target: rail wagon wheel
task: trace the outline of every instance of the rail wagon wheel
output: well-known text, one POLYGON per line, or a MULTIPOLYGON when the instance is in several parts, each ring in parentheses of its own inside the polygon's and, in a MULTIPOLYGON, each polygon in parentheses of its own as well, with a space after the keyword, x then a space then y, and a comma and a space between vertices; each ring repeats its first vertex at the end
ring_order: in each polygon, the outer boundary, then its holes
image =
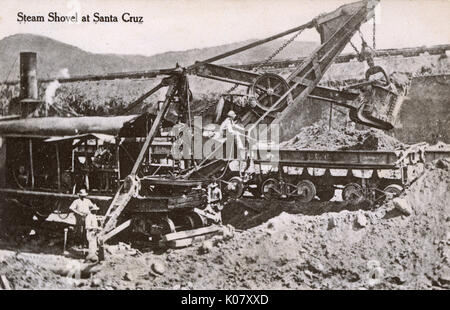
POLYGON ((236 176, 229 179, 228 183, 225 188, 225 192, 227 196, 236 199, 241 198, 245 190, 243 182, 241 178, 236 176))
POLYGON ((267 199, 276 199, 281 197, 282 196, 281 189, 279 181, 273 178, 268 178, 270 179, 265 180, 262 185, 261 187, 262 195, 267 199))
POLYGON ((163 235, 176 232, 176 228, 174 223, 170 218, 166 217, 162 219, 161 219, 160 223, 162 236, 163 235))
MULTIPOLYGON (((267 111, 289 90, 289 86, 287 82, 280 76, 276 74, 270 73, 265 73, 257 78, 252 85, 250 89, 250 93, 254 95, 256 99, 256 106, 262 110, 267 111)), ((292 98, 290 94, 281 101, 272 111, 277 112, 284 109, 292 98)))
POLYGON ((391 184, 387 186, 383 191, 385 193, 386 199, 390 199, 399 196, 403 190, 403 187, 397 184, 391 184))
POLYGON ((195 222, 193 217, 189 215, 187 215, 184 217, 185 229, 190 230, 195 228, 195 222))
POLYGON ((358 184, 354 183, 350 183, 345 186, 342 192, 342 199, 346 201, 358 199, 362 198, 364 195, 362 187, 358 184))
POLYGON ((194 228, 200 228, 208 225, 208 223, 207 219, 201 216, 195 212, 192 212, 188 215, 193 219, 194 223, 194 228))
POLYGON ((299 182, 298 181, 296 191, 291 194, 293 194, 292 196, 297 200, 301 202, 309 202, 313 200, 313 199, 316 195, 316 188, 314 184, 310 181, 308 180, 303 180, 299 182))
POLYGON ((190 230, 195 228, 195 222, 193 216, 189 215, 185 215, 178 217, 174 220, 175 226, 176 224, 176 229, 181 230, 190 230))

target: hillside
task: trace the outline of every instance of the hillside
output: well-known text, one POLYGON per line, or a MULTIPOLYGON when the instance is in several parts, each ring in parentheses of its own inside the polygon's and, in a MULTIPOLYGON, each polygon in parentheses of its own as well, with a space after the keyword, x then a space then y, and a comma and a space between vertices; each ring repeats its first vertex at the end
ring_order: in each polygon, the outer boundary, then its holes
MULTIPOLYGON (((61 69, 65 68, 69 70, 70 75, 97 74, 116 72, 145 70, 174 67, 177 62, 182 65, 187 65, 239 47, 254 41, 252 40, 212 47, 182 51, 172 51, 150 56, 134 55, 100 54, 91 53, 74 46, 43 36, 28 34, 16 34, 3 38, 0 42, 0 80, 5 80, 11 69, 8 80, 18 79, 18 55, 20 51, 34 51, 38 53, 38 74, 40 78, 46 78, 56 76, 61 69), (11 65, 16 61, 14 67, 11 65)), ((277 40, 263 45, 240 54, 224 59, 221 63, 243 63, 262 60, 283 44, 284 40, 277 40)), ((314 42, 304 42, 294 41, 274 59, 293 59, 310 54, 318 44, 314 42)))

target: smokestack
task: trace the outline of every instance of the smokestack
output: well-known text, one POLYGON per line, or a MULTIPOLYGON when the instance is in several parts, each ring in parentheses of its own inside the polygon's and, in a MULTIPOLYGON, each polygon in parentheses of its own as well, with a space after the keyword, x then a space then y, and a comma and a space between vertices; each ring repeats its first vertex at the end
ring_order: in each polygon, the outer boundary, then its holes
POLYGON ((28 117, 34 112, 41 102, 38 98, 37 68, 37 54, 34 52, 20 52, 20 57, 20 114, 22 118, 28 117))
POLYGON ((31 99, 38 100, 37 74, 37 54, 34 52, 21 52, 20 55, 20 99, 31 99))

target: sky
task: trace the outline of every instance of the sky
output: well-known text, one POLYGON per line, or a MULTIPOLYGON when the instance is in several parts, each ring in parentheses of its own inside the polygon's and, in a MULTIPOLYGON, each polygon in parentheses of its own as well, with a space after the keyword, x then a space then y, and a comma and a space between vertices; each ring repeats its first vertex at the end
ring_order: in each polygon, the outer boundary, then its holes
MULTIPOLYGON (((0 0, 0 38, 18 33, 30 33, 42 35, 77 46, 86 51, 98 53, 137 54, 148 55, 169 51, 175 51, 212 46, 266 37, 308 22, 321 13, 330 12, 343 4, 353 2, 352 0, 167 0, 0 0), (48 12, 55 12, 61 16, 78 12, 80 17, 89 13, 91 17, 91 23, 18 23, 17 18, 18 11, 30 16, 43 15, 47 20, 48 12), (92 19, 95 12, 103 16, 115 15, 119 19, 119 23, 93 23, 92 19), (126 23, 121 21, 122 14, 127 12, 134 16, 142 16, 143 23, 126 23)), ((381 0, 376 12, 377 16, 376 38, 377 48, 396 48, 450 44, 450 0, 381 0)), ((299 40, 312 41, 320 41, 316 30, 304 31, 299 40)), ((372 40, 372 23, 367 23, 361 28, 367 40, 372 40)))

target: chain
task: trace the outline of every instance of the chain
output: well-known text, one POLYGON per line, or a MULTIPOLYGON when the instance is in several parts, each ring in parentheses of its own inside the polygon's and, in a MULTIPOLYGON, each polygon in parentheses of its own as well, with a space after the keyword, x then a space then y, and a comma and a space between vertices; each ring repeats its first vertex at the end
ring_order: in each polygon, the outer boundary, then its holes
MULTIPOLYGON (((302 33, 304 29, 301 29, 288 40, 266 59, 256 67, 252 69, 254 70, 252 71, 257 71, 268 64, 275 57, 282 51, 290 44, 302 33)), ((204 108, 202 110, 200 113, 202 115, 213 106, 216 104, 213 101, 204 108)), ((224 93, 225 95, 229 94, 235 90, 240 86, 240 84, 236 84, 224 93)))
POLYGON ((288 40, 281 46, 271 55, 262 63, 253 69, 253 71, 256 71, 267 65, 267 64, 290 44, 302 33, 304 29, 301 29, 288 40))
POLYGON ((364 38, 364 36, 360 29, 358 29, 358 33, 360 37, 362 43, 364 43, 368 46, 367 47, 371 48, 367 43, 367 42, 364 38))
MULTIPOLYGON (((373 34, 373 48, 368 45, 366 40, 365 40, 363 35, 360 29, 358 29, 358 33, 362 42, 366 44, 366 46, 374 51, 375 47, 375 34, 373 34)), ((361 54, 363 51, 360 52, 357 48, 352 42, 351 39, 349 42, 351 46, 358 56, 360 59, 362 56, 361 54)))
POLYGON ((210 102, 199 112, 199 116, 203 116, 208 110, 215 106, 216 106, 217 102, 214 100, 210 100, 210 102))
POLYGON ((373 30, 372 34, 373 46, 373 50, 376 50, 376 23, 375 14, 373 17, 373 30))
POLYGON ((239 87, 239 84, 236 84, 225 93, 228 94, 230 93, 239 87))
MULTIPOLYGON (((211 100, 200 112, 200 116, 202 116, 211 108, 216 105, 216 102, 213 100, 211 100)), ((236 84, 227 91, 223 94, 229 94, 239 87, 239 84, 236 84)))
MULTIPOLYGON (((359 36, 360 34, 361 41, 365 43, 367 47, 373 51, 374 52, 375 52, 375 48, 370 46, 364 38, 364 36, 361 31, 362 30, 358 30, 359 36)), ((374 40, 374 37, 372 39, 374 40)), ((373 45, 374 43, 374 42, 373 40, 373 45)))
MULTIPOLYGON (((304 29, 301 29, 288 40, 273 53, 265 60, 253 69, 253 71, 257 71, 268 64, 275 57, 282 51, 290 44, 302 33, 304 29)), ((228 94, 235 90, 239 85, 240 84, 235 84, 231 89, 226 92, 226 94, 228 94)))
POLYGON ((360 53, 355 45, 350 41, 349 42, 351 46, 354 50, 359 57, 360 55, 360 53))

